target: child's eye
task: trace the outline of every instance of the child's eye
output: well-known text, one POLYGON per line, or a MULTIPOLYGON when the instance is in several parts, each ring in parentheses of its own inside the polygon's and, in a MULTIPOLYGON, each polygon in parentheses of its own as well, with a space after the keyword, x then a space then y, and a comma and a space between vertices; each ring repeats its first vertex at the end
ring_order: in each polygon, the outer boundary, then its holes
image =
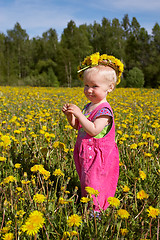
POLYGON ((93 88, 97 88, 99 86, 93 86, 93 88))

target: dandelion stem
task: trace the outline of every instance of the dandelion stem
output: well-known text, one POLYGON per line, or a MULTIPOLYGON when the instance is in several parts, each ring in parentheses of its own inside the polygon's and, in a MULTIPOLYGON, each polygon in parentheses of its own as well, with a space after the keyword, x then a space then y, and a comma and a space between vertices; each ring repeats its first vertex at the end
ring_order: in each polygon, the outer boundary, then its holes
POLYGON ((159 240, 159 226, 160 228, 159 223, 159 218, 158 220, 157 233, 157 240, 159 240))
POLYGON ((3 226, 5 215, 5 209, 4 209, 2 222, 1 227, 0 231, 3 227, 3 226))
POLYGON ((141 210, 138 214, 134 219, 136 219, 142 212, 143 211, 146 204, 145 202, 141 210))
POLYGON ((134 189, 135 201, 136 210, 138 211, 137 207, 137 203, 136 192, 136 186, 137 180, 136 180, 134 185, 134 189))
POLYGON ((118 240, 118 238, 119 234, 122 221, 121 219, 118 229, 118 231, 116 240, 118 240))
POLYGON ((152 219, 151 217, 150 226, 150 239, 152 239, 151 236, 151 231, 152 223, 152 219))
POLYGON ((48 240, 49 240, 49 237, 45 227, 45 225, 43 225, 43 227, 46 233, 47 239, 48 240))

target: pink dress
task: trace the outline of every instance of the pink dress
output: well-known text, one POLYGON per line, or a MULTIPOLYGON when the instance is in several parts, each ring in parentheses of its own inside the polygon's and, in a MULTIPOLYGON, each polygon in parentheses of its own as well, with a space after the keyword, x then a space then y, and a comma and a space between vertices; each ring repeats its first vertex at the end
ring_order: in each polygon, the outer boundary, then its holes
MULTIPOLYGON (((85 186, 89 186, 99 191, 98 200, 98 204, 94 195, 93 197, 94 207, 95 211, 100 211, 100 208, 104 210, 110 205, 107 201, 108 197, 114 197, 118 181, 119 173, 119 154, 117 146, 115 142, 115 130, 114 117, 112 117, 112 126, 110 130, 104 137, 100 138, 95 138, 91 136, 85 132, 79 130, 83 127, 79 123, 79 128, 77 140, 75 145, 74 154, 74 159, 76 167, 79 177, 81 185, 81 192, 82 196, 86 196, 85 186)), ((96 107, 91 113, 88 119, 92 121, 97 112, 102 108, 106 107, 114 114, 108 102, 105 102, 96 107)))

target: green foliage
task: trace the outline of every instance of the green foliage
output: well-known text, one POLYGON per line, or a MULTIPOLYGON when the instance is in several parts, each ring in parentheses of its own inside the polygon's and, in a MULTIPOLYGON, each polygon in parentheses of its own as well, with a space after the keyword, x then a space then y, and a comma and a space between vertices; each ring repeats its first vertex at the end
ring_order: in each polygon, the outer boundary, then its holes
POLYGON ((42 84, 42 86, 67 86, 69 87, 82 85, 77 80, 77 67, 84 57, 92 53, 97 51, 101 54, 106 53, 110 55, 113 55, 123 61, 125 67, 122 82, 120 86, 124 87, 128 86, 125 78, 129 70, 135 67, 141 69, 144 75, 144 87, 149 87, 158 88, 160 84, 160 71, 160 62, 159 58, 160 54, 160 26, 156 22, 151 35, 142 27, 134 16, 130 21, 128 14, 126 14, 121 22, 116 18, 112 19, 112 21, 104 17, 101 23, 93 22, 95 23, 89 25, 83 24, 77 27, 73 19, 69 22, 63 32, 59 41, 57 35, 56 30, 51 28, 47 31, 43 33, 41 37, 30 39, 24 28, 23 30, 19 23, 16 23, 13 29, 7 31, 7 34, 0 33, 0 85, 23 85, 28 84, 32 86, 42 84), (50 68, 54 71, 55 76, 50 77, 52 74, 50 68))
POLYGON ((107 98, 114 110, 117 142, 120 158, 120 172, 118 184, 115 196, 120 203, 117 207, 111 204, 99 217, 94 216, 93 211, 92 198, 88 195, 89 203, 81 202, 80 185, 73 158, 73 151, 77 134, 76 130, 72 129, 61 110, 66 100, 75 103, 81 108, 86 104, 86 99, 82 88, 62 88, 0 87, 0 110, 1 114, 0 121, 0 169, 0 187, 1 195, 0 216, 1 224, 0 239, 10 239, 7 235, 7 230, 14 235, 13 239, 27 240, 31 239, 44 240, 89 240, 93 239, 102 240, 131 240, 150 239, 155 240, 159 239, 159 216, 155 214, 155 209, 149 217, 149 206, 160 211, 160 172, 158 159, 159 155, 159 134, 160 126, 158 119, 160 112, 159 106, 160 90, 152 89, 116 89, 107 98), (21 228, 33 211, 38 211, 45 220, 41 227, 35 228, 39 221, 38 215, 33 224, 28 226, 31 236, 21 228), (74 214, 82 219, 80 226, 70 226, 67 220, 74 214), (130 216, 123 219, 117 212, 124 209, 128 212, 130 216), (39 203, 34 197, 39 193, 44 198, 39 198, 39 203), (137 194, 142 190, 149 196, 142 194, 140 199, 137 194), (56 169, 59 173, 55 174, 56 169))
POLYGON ((140 88, 144 86, 144 75, 142 71, 136 67, 132 68, 134 69, 129 70, 129 71, 126 77, 126 83, 127 87, 140 88))

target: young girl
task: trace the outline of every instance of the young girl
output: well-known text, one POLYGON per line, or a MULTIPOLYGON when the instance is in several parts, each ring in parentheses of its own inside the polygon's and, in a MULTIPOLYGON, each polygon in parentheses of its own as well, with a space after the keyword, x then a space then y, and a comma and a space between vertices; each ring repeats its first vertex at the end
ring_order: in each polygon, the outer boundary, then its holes
POLYGON ((84 107, 82 112, 79 107, 73 104, 65 104, 62 110, 67 117, 68 121, 72 127, 78 130, 78 135, 74 151, 74 159, 81 185, 81 190, 82 196, 86 196, 85 187, 90 186, 99 192, 97 199, 93 195, 94 209, 96 211, 105 210, 109 204, 107 201, 108 197, 113 197, 115 193, 117 185, 119 173, 119 155, 117 146, 115 142, 115 129, 113 112, 109 104, 106 99, 107 96, 115 87, 119 83, 121 75, 123 71, 123 65, 120 60, 108 55, 104 54, 100 56, 98 52, 90 56, 86 57, 79 67, 80 78, 83 78, 84 82, 84 93, 90 102, 84 107))

